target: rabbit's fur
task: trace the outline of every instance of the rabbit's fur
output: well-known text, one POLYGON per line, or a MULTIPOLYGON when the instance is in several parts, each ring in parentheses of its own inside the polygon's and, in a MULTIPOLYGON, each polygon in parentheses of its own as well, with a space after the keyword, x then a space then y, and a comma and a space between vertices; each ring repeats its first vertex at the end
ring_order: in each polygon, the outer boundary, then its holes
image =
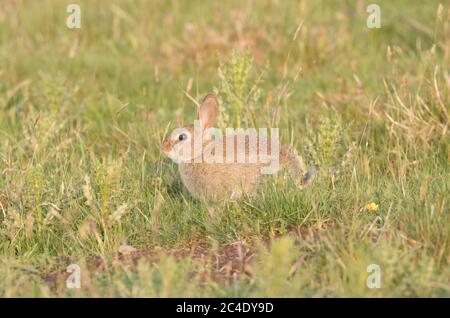
MULTIPOLYGON (((234 152, 234 159, 236 159, 238 135, 232 135, 218 140, 210 138, 204 133, 200 139, 202 150, 198 155, 192 154, 195 147, 194 136, 194 124, 181 128, 175 129, 162 143, 162 151, 173 160, 178 162, 179 170, 183 183, 194 197, 204 200, 215 200, 240 199, 244 194, 249 195, 254 193, 264 176, 262 169, 269 164, 258 160, 254 163, 239 163, 235 161, 228 163, 224 159, 222 163, 213 162, 207 163, 206 153, 214 155, 216 150, 223 149, 222 153, 225 157, 227 142, 233 142, 234 152)), ((292 150, 281 145, 273 151, 279 151, 279 165, 286 165, 292 178, 298 187, 302 187, 310 183, 314 175, 314 170, 303 175, 304 167, 300 157, 292 150)), ((211 94, 204 98, 199 108, 198 117, 202 133, 213 125, 218 115, 219 110, 217 97, 211 94)), ((258 143, 249 143, 249 136, 244 136, 245 144, 244 152, 247 156, 252 150, 258 151, 259 141, 262 136, 258 136, 258 143)), ((272 143, 268 140, 264 140, 267 144, 267 154, 272 156, 272 143)))

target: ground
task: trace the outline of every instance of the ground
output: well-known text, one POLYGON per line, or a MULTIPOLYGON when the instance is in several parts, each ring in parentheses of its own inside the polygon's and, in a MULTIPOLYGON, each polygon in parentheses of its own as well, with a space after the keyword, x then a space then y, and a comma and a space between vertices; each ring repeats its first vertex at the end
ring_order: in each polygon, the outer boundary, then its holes
POLYGON ((0 297, 221 296, 324 297, 360 296, 365 297, 450 297, 449 236, 450 160, 448 118, 450 99, 450 6, 444 1, 166 1, 31 1, 5 0, 0 10, 0 297), (197 101, 212 91, 221 97, 220 127, 278 127, 282 141, 297 150, 308 166, 317 166, 318 174, 311 186, 301 192, 283 175, 269 179, 256 196, 224 204, 206 204, 192 198, 182 184, 175 164, 161 154, 160 143, 169 130, 194 121, 197 101), (66 26, 68 4, 79 3, 81 27, 72 29, 66 26), (381 28, 369 28, 367 7, 371 2, 380 5, 381 28), (78 270, 81 275, 80 289, 69 284, 78 270))

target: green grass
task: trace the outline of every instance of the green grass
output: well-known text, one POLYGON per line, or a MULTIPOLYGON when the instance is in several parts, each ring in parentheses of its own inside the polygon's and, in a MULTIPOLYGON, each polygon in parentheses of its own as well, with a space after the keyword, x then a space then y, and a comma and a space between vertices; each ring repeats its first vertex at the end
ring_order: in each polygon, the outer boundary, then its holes
POLYGON ((208 296, 339 297, 450 296, 449 237, 450 156, 448 122, 450 99, 450 8, 447 4, 438 11, 439 1, 377 1, 381 8, 382 29, 367 29, 365 8, 371 1, 115 1, 77 1, 81 6, 81 29, 69 30, 65 25, 67 5, 75 1, 5 1, 0 12, 0 297, 208 296), (258 197, 220 206, 207 206, 193 199, 183 187, 175 165, 160 154, 159 146, 166 131, 194 120, 195 106, 187 95, 197 99, 214 90, 220 95, 223 109, 220 125, 278 127, 283 141, 294 146, 309 164, 318 164, 320 173, 311 187, 299 193, 282 178, 273 178, 261 189, 258 197), (82 289, 68 289, 65 285, 67 264, 79 264, 82 272, 82 289), (368 264, 378 264, 381 269, 381 289, 371 289, 366 286, 368 264), (131 254, 118 253, 126 244, 138 249, 131 254), (371 211, 365 206, 374 201, 379 211, 371 211))

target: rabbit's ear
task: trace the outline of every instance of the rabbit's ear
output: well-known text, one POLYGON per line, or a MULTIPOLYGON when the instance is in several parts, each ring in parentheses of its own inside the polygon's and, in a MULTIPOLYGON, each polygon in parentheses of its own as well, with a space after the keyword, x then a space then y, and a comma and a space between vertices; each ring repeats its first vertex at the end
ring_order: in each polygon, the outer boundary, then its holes
POLYGON ((212 127, 212 126, 215 122, 218 115, 219 110, 219 106, 217 97, 212 94, 208 94, 203 100, 199 108, 198 115, 198 119, 201 121, 203 130, 212 127))

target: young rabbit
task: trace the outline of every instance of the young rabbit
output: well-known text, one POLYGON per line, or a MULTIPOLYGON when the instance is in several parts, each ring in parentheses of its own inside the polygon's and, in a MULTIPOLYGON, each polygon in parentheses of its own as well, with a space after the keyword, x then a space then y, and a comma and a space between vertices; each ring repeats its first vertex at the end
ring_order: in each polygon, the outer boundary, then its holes
POLYGON ((303 175, 303 163, 296 153, 283 146, 273 142, 273 140, 260 135, 252 142, 250 136, 238 133, 220 138, 214 138, 210 132, 219 112, 219 107, 217 97, 211 94, 203 99, 199 108, 197 124, 175 129, 163 142, 161 147, 164 154, 178 163, 180 175, 183 183, 192 195, 199 199, 208 201, 232 199, 237 200, 245 194, 250 195, 254 193, 266 173, 264 169, 268 167, 268 162, 257 156, 250 160, 251 155, 264 148, 268 157, 279 159, 279 165, 286 165, 294 182, 301 188, 309 184, 314 177, 315 169, 303 175), (247 157, 245 162, 237 160, 239 155, 239 151, 247 157), (236 141, 240 138, 245 141, 240 144, 236 141), (231 152, 231 156, 226 157, 231 152), (211 160, 212 156, 216 160, 211 160))

